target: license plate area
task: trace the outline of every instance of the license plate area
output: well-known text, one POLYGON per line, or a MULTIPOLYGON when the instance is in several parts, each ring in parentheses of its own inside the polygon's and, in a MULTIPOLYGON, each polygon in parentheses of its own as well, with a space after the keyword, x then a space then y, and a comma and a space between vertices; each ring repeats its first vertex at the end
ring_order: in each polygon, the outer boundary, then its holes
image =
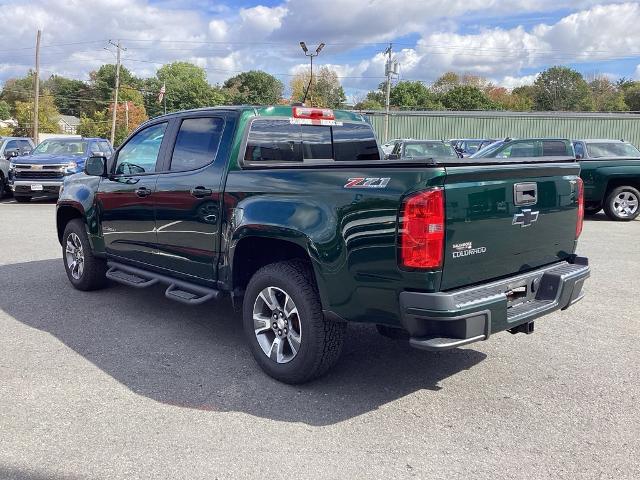
POLYGON ((535 299, 534 285, 535 280, 526 280, 520 283, 508 285, 504 292, 507 299, 507 308, 511 308, 535 299))
POLYGON ((41 184, 31 184, 30 187, 31 190, 34 191, 43 191, 43 185, 41 184))

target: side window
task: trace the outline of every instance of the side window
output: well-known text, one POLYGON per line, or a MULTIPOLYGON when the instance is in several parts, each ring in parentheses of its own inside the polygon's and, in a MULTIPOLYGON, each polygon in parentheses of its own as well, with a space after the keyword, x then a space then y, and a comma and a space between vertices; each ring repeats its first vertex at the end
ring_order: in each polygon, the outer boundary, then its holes
POLYGON ((346 123, 342 126, 333 127, 334 157, 336 161, 373 160, 380 160, 380 153, 374 132, 370 126, 364 123, 360 124, 356 123, 346 123))
POLYGON ((531 141, 526 141, 524 142, 519 142, 513 143, 508 146, 501 151, 495 158, 514 158, 535 157, 535 142, 531 141))
POLYGON ((333 152, 331 134, 331 127, 325 126, 313 126, 303 125, 301 128, 301 136, 303 155, 303 159, 333 159, 333 152))
POLYGON ((253 122, 249 134, 245 153, 244 160, 248 162, 302 162, 302 155, 300 141, 300 126, 293 124, 286 120, 258 120, 253 122))
POLYGON ((574 145, 576 156, 579 156, 580 158, 584 158, 585 155, 584 148, 583 144, 580 142, 575 142, 574 145))
POLYGON ((103 153, 107 154, 107 156, 111 154, 112 150, 109 143, 105 141, 99 141, 98 144, 98 149, 103 153))
POLYGON ((151 126, 139 132, 126 143, 120 150, 117 157, 115 169, 115 174, 133 175, 155 172, 158 156, 167 125, 166 122, 151 126))
POLYGON ((224 126, 224 120, 220 118, 205 117, 199 118, 183 119, 176 140, 172 156, 170 170, 175 171, 191 170, 200 168, 214 161, 218 150, 224 126))
POLYGON ((561 141, 542 141, 543 149, 543 156, 567 156, 567 150, 565 142, 561 141))
POLYGON ((19 147, 19 145, 18 140, 11 140, 9 141, 8 141, 5 147, 5 150, 16 149, 20 148, 19 147))

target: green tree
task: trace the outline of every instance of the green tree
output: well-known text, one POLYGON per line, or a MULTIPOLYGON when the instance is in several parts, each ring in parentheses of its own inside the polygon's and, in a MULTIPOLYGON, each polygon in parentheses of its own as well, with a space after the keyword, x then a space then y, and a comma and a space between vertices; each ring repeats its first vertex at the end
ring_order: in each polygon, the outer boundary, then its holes
POLYGON ((530 111, 533 107, 533 102, 530 98, 516 94, 513 92, 509 92, 505 87, 494 87, 486 93, 488 97, 499 109, 509 111, 530 111))
POLYGON ((92 112, 95 108, 93 100, 94 96, 91 86, 79 80, 71 79, 56 75, 53 75, 44 82, 44 88, 49 90, 53 95, 55 104, 60 113, 66 115, 80 116, 83 113, 92 112))
POLYGON ((457 86, 461 85, 461 80, 459 75, 454 72, 446 72, 437 79, 432 85, 432 91, 438 94, 444 94, 453 88, 457 86))
POLYGON ((253 71, 243 72, 229 79, 223 84, 223 88, 228 99, 232 104, 270 105, 278 104, 282 99, 284 87, 281 81, 266 72, 257 70, 251 70, 253 71))
POLYGON ((0 100, 0 120, 6 120, 10 118, 11 117, 11 113, 9 104, 5 101, 4 100, 0 100))
POLYGON ((440 110, 444 107, 438 100, 436 96, 420 81, 402 81, 390 89, 390 105, 402 109, 425 110, 440 110))
MULTIPOLYGON (((95 98, 103 102, 113 101, 116 71, 116 66, 111 64, 106 64, 101 66, 98 70, 90 73, 90 82, 95 94, 95 98)), ((125 67, 121 65, 120 72, 120 86, 122 90, 127 90, 122 86, 127 86, 138 89, 142 87, 142 80, 136 77, 125 67)), ((105 107, 104 103, 101 108, 105 107)))
MULTIPOLYGON (((314 73, 312 90, 308 94, 306 99, 307 105, 329 108, 338 108, 346 102, 346 97, 336 72, 326 66, 322 66, 314 73)), ((292 100, 298 102, 302 102, 309 86, 309 72, 305 71, 294 76, 290 83, 292 94, 292 100)))
POLYGON ((629 109, 625 102, 625 97, 623 92, 612 82, 608 79, 603 77, 596 78, 589 83, 594 110, 603 112, 618 111, 626 111, 629 109))
POLYGON ((593 109, 593 101, 589 86, 580 73, 567 67, 562 67, 556 66, 548 69, 539 75, 534 84, 536 90, 535 95, 535 106, 537 110, 548 111, 589 111, 593 109))
POLYGON ((158 101, 158 94, 164 83, 165 87, 166 104, 168 112, 172 111, 212 106, 224 104, 226 99, 221 89, 210 85, 207 81, 205 70, 193 64, 185 62, 176 62, 162 66, 156 73, 156 78, 148 79, 145 83, 145 89, 147 93, 145 97, 145 108, 150 117, 162 114, 164 110, 164 105, 158 101))
POLYGON ((629 109, 630 110, 636 112, 640 111, 640 82, 630 82, 629 84, 624 86, 623 91, 625 102, 629 109))
POLYGON ((83 113, 80 119, 80 124, 77 130, 77 134, 87 137, 94 137, 109 138, 111 123, 111 118, 106 110, 102 111, 96 111, 91 118, 83 113))
MULTIPOLYGON (((39 110, 38 114, 39 126, 39 133, 60 133, 58 122, 60 114, 56 108, 53 97, 49 91, 45 90, 39 102, 39 110)), ((34 106, 32 101, 23 102, 19 101, 15 103, 15 117, 18 123, 18 127, 16 128, 14 133, 21 136, 28 136, 32 135, 34 106)))
MULTIPOLYGON (((27 102, 33 100, 34 90, 34 74, 30 71, 25 77, 8 79, 4 84, 2 91, 0 95, 0 100, 6 101, 10 108, 11 115, 15 117, 16 111, 16 102, 27 102)), ((41 91, 43 90, 42 80, 41 82, 41 91)))
POLYGON ((461 85, 452 88, 447 93, 442 96, 442 103, 447 109, 454 110, 489 110, 496 109, 497 105, 489 99, 485 93, 478 87, 467 85, 461 85))

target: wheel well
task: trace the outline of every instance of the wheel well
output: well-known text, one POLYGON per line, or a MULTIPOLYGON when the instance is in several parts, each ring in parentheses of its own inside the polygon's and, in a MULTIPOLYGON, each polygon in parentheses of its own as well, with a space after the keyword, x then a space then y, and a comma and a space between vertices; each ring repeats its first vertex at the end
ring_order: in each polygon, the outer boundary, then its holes
POLYGON ((277 262, 296 259, 300 259, 306 262, 311 263, 310 257, 305 249, 299 245, 289 241, 277 239, 261 237, 247 237, 239 241, 236 247, 233 259, 233 291, 237 290, 244 291, 249 281, 256 271, 266 265, 277 262))
POLYGON ((623 186, 630 186, 639 190, 640 190, 640 179, 636 178, 614 178, 608 182, 604 201, 613 189, 623 186))
POLYGON ((63 206, 58 209, 56 219, 57 229, 57 233, 59 241, 62 245, 62 237, 67 224, 74 218, 78 218, 82 219, 83 217, 79 210, 73 207, 69 206, 63 206))

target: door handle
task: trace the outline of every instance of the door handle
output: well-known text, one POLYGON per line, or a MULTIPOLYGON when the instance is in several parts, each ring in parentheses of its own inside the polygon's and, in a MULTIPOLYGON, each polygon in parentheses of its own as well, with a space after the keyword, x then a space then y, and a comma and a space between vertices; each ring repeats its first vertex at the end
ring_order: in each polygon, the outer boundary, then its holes
POLYGON ((146 197, 150 195, 151 194, 151 190, 145 187, 139 187, 135 192, 138 197, 146 197))
POLYGON ((203 198, 211 195, 213 190, 199 186, 195 187, 190 190, 191 195, 197 198, 203 198))

